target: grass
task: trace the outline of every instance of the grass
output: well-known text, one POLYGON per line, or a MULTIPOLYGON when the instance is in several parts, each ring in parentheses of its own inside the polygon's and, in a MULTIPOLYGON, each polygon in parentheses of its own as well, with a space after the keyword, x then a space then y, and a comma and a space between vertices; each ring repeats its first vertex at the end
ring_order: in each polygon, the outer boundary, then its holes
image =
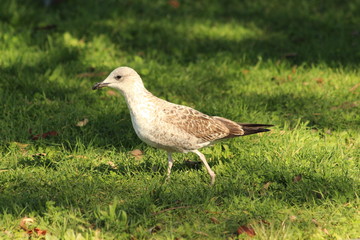
MULTIPOLYGON (((45 239, 345 239, 360 238, 359 194, 360 190, 360 113, 359 109, 360 15, 360 1, 316 1, 180 1, 178 8, 175 1, 64 1, 63 3, 45 8, 40 1, 1 1, 0 28, 0 113, 0 239, 29 239, 28 234, 18 225, 24 216, 34 220, 28 228, 46 230, 45 239), (163 181, 167 165, 165 152, 149 147, 136 138, 125 103, 120 96, 106 90, 91 91, 91 86, 105 77, 112 69, 122 65, 131 66, 141 74, 148 89, 158 96, 173 102, 190 106, 209 114, 222 116, 242 122, 276 124, 270 133, 229 140, 202 150, 217 175, 216 185, 210 188, 208 176, 202 166, 190 167, 182 160, 198 160, 194 155, 176 154, 171 182, 163 181), (256 236, 236 233, 241 225, 255 230, 256 236), (34 140, 30 136, 55 131, 58 135, 34 140), (129 152, 139 148, 143 153, 142 158, 135 158, 129 152), (75 125, 85 118, 90 121, 82 128, 75 125)), ((32 239, 42 238, 32 233, 32 239)))

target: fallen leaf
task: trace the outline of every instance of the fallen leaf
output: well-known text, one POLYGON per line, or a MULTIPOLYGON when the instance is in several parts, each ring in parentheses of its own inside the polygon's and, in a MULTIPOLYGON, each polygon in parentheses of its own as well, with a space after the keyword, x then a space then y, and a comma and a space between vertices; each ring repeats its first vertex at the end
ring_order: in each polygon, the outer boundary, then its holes
POLYGON ((264 184, 263 189, 267 190, 271 184, 271 182, 266 182, 268 183, 264 184))
POLYGON ((178 0, 169 0, 168 3, 170 6, 176 9, 179 8, 180 4, 178 0))
POLYGON ((313 218, 311 221, 317 226, 319 226, 319 224, 316 219, 313 218))
POLYGON ((130 154, 135 157, 136 160, 140 160, 143 156, 143 152, 142 151, 138 149, 135 149, 131 151, 130 150, 130 154))
POLYGON ((320 77, 321 78, 315 78, 314 80, 319 84, 323 84, 324 83, 324 79, 320 77))
POLYGON ((117 164, 115 164, 111 161, 109 161, 108 164, 112 169, 117 169, 119 168, 115 165, 117 164))
POLYGON ((293 179, 294 184, 296 182, 298 182, 302 180, 302 175, 300 174, 298 175, 296 175, 293 179))
POLYGON ((294 215, 293 215, 289 217, 290 221, 292 222, 296 221, 297 217, 294 215))
POLYGON ((237 230, 237 234, 239 235, 245 233, 249 236, 252 237, 254 237, 256 234, 254 229, 250 227, 243 225, 244 226, 240 226, 237 230))
POLYGON ((116 92, 117 91, 110 90, 106 91, 106 94, 109 96, 116 96, 120 95, 116 92))
POLYGON ((326 235, 330 235, 330 234, 326 228, 323 228, 322 230, 326 235))
POLYGON ((360 88, 360 83, 355 84, 354 86, 349 89, 350 92, 354 92, 359 86, 360 88))
POLYGON ((36 221, 32 218, 25 217, 20 220, 20 224, 19 224, 22 229, 26 231, 30 230, 29 229, 29 226, 35 222, 36 221))
POLYGON ((84 118, 84 119, 78 122, 77 122, 76 126, 81 127, 85 126, 85 124, 86 126, 89 121, 87 118, 84 118))
POLYGON ((55 131, 50 131, 42 134, 32 135, 31 138, 33 140, 37 140, 41 138, 47 138, 49 136, 56 136, 59 134, 55 131))
POLYGON ((220 222, 217 218, 213 217, 210 217, 210 220, 215 224, 219 224, 220 222))
POLYGON ((245 69, 241 71, 243 72, 242 73, 245 75, 247 75, 250 71, 246 69, 245 69))
POLYGON ((37 232, 37 235, 42 236, 46 235, 47 231, 46 230, 42 230, 38 228, 34 228, 33 230, 36 234, 37 232))

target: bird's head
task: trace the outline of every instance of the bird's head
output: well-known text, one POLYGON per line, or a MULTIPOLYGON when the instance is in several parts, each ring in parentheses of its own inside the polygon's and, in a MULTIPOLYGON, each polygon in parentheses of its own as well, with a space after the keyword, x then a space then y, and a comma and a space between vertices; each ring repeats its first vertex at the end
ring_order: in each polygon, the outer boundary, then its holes
POLYGON ((143 86, 142 81, 139 75, 136 71, 129 67, 119 67, 117 68, 111 72, 107 78, 101 82, 95 84, 92 88, 94 90, 105 87, 110 87, 119 90, 120 92, 124 92, 128 89, 130 89, 135 86, 143 86))

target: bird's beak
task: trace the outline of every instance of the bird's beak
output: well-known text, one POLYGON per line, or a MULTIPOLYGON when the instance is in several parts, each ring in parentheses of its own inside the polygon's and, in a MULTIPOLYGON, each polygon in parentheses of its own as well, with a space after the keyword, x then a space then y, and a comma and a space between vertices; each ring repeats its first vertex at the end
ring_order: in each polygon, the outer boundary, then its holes
POLYGON ((96 90, 100 88, 105 87, 109 85, 109 83, 99 82, 100 83, 96 83, 92 88, 92 90, 96 90))

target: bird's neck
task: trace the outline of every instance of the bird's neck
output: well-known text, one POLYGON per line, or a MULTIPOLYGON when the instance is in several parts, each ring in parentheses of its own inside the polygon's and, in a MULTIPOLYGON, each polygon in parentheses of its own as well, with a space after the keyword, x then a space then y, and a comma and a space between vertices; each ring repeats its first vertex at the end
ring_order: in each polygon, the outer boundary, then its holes
POLYGON ((124 91, 121 91, 121 92, 125 99, 130 112, 132 118, 143 117, 147 117, 152 115, 152 111, 154 111, 154 106, 155 108, 154 102, 157 98, 153 95, 146 89, 142 83, 138 84, 135 84, 129 87, 124 91))

